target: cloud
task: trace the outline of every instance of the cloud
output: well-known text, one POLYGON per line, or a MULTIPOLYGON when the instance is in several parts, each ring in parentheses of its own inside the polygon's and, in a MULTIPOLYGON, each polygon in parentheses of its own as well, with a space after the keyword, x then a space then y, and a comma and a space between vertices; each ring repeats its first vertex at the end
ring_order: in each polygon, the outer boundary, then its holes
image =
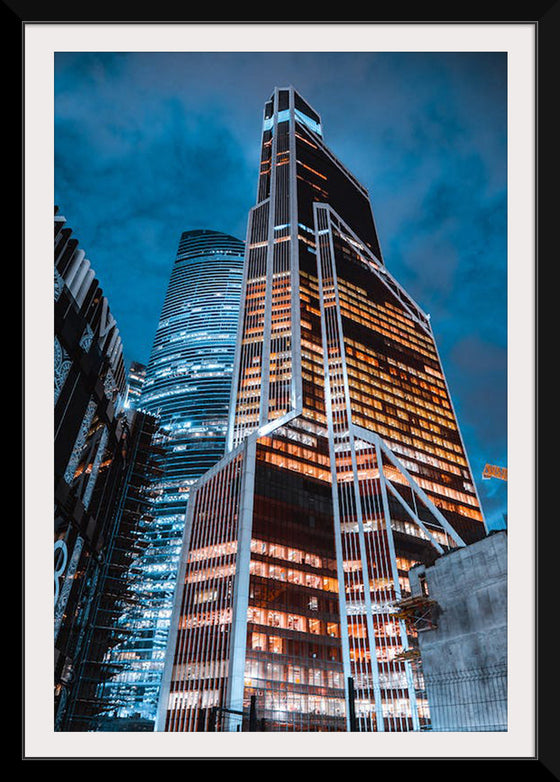
POLYGON ((432 318, 432 324, 470 452, 478 467, 486 455, 501 459, 505 453, 505 357, 507 348, 506 145, 506 56, 502 53, 356 53, 312 52, 92 53, 56 53, 55 64, 55 198, 90 259, 119 324, 127 360, 147 361, 181 231, 204 227, 224 231, 244 239, 248 212, 255 202, 262 108, 275 86, 294 85, 321 115, 329 147, 369 190, 388 269, 432 318))

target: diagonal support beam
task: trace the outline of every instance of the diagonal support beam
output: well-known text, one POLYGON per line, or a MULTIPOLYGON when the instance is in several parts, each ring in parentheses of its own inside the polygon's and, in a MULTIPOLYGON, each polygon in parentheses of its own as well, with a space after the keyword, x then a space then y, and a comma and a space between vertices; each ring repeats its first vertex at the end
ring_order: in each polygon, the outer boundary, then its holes
MULTIPOLYGON (((462 539, 435 505, 421 488, 380 436, 373 432, 364 429, 353 424, 352 427, 354 436, 367 442, 373 445, 378 445, 380 449, 394 464, 403 475, 409 484, 410 488, 421 500, 435 517, 445 530, 458 546, 465 546, 465 542, 462 539)), ((407 506, 407 512, 411 514, 415 521, 420 522, 416 514, 407 506)), ((399 495, 398 500, 404 501, 399 495)), ((391 485, 389 479, 387 484, 391 485)))

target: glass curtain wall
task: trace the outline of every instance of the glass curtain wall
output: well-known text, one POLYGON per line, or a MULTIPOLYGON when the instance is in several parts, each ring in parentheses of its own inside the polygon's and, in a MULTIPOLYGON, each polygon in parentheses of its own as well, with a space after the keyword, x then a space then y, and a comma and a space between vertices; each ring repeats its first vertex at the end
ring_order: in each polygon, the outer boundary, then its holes
POLYGON ((402 619, 399 603, 409 592, 407 572, 412 566, 486 535, 486 528, 428 318, 389 273, 383 260, 368 192, 325 145, 320 117, 293 88, 276 89, 264 109, 257 203, 250 213, 241 323, 234 370, 227 456, 202 478, 189 509, 186 544, 181 566, 186 588, 177 596, 157 724, 162 731, 255 729, 285 731, 410 731, 428 727, 429 716, 416 657, 415 628, 402 619))

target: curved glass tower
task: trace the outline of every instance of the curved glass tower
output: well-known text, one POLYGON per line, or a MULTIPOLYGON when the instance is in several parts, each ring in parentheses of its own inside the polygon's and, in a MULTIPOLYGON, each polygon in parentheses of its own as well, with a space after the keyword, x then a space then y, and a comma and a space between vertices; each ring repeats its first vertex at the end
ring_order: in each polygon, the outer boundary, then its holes
POLYGON ((161 475, 153 487, 154 503, 151 518, 145 521, 144 537, 146 549, 134 569, 138 608, 126 623, 130 639, 117 650, 120 655, 125 654, 130 662, 128 671, 112 684, 120 689, 122 707, 111 716, 146 727, 155 717, 185 520, 185 510, 190 488, 224 453, 243 273, 244 243, 230 235, 210 230, 195 230, 182 233, 137 407, 158 416, 161 433, 163 455, 161 475))
POLYGON ((198 230, 183 232, 156 333, 139 404, 142 409, 159 415, 161 427, 169 436, 164 479, 160 486, 159 503, 167 514, 184 513, 185 497, 191 485, 223 455, 224 451, 243 271, 244 243, 236 238, 216 231, 198 230))

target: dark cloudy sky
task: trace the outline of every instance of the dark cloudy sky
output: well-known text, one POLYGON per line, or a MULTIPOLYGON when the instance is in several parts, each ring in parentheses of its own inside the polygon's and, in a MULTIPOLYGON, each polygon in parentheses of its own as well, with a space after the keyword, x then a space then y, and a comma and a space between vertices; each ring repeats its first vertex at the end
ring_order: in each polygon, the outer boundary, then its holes
POLYGON ((263 104, 275 86, 294 85, 321 116, 327 145, 369 190, 387 268, 431 317, 439 349, 489 526, 501 526, 506 508, 506 483, 480 479, 485 462, 507 467, 506 414, 507 301, 506 212, 506 55, 502 53, 179 53, 74 53, 55 54, 55 199, 94 268, 119 325, 127 361, 147 362, 181 231, 199 228, 219 229, 245 240, 247 213, 255 201, 263 104))

